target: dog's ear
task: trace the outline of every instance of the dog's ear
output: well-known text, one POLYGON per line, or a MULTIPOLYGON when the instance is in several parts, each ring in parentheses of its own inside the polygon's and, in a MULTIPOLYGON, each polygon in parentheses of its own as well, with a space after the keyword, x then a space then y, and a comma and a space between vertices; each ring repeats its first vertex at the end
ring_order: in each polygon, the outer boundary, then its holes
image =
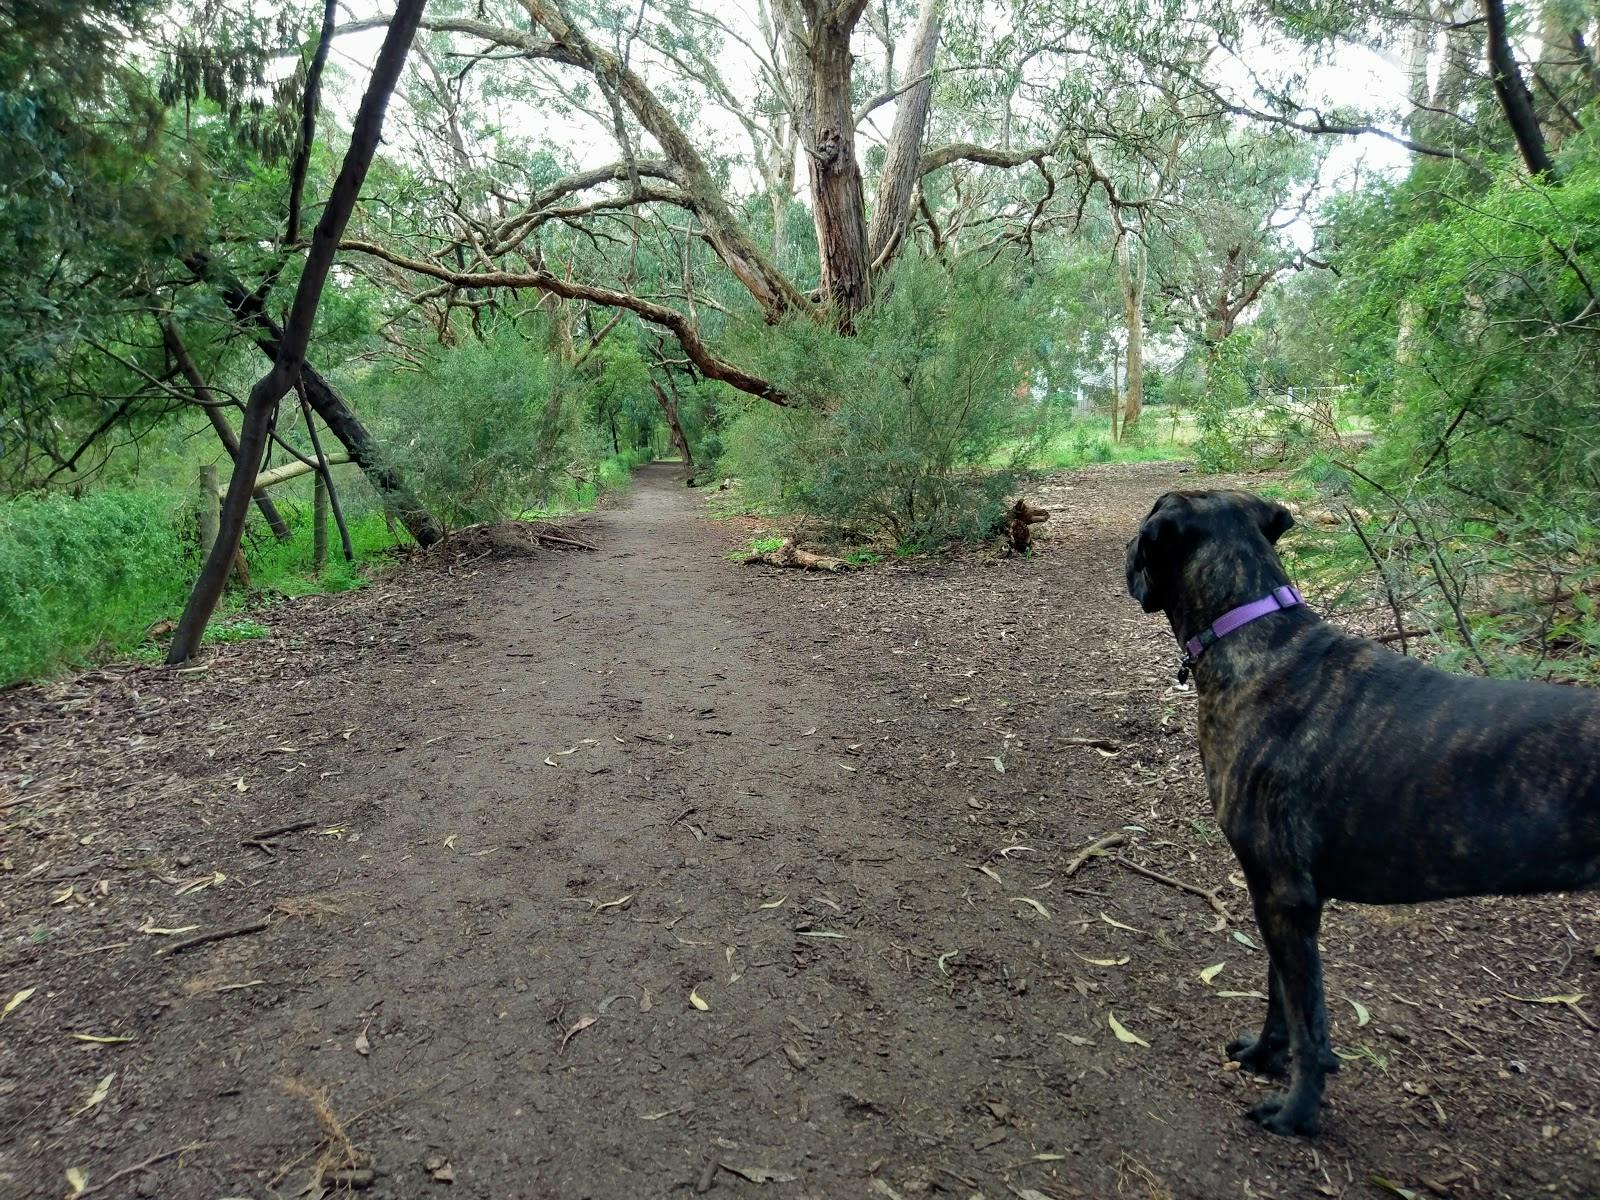
POLYGON ((1284 505, 1259 497, 1253 497, 1258 511, 1258 523, 1269 544, 1276 544, 1283 534, 1295 526, 1295 521, 1291 512, 1284 505))
POLYGON ((1191 524, 1187 507, 1181 500, 1168 493, 1159 499, 1145 519, 1137 536, 1127 545, 1126 574, 1129 592, 1148 614, 1166 609, 1170 601, 1173 555, 1191 524))

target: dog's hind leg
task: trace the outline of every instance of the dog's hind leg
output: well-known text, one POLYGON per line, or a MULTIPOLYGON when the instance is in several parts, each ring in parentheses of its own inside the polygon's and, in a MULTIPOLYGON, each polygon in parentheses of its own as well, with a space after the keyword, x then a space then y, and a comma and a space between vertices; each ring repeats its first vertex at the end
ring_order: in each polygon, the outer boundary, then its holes
POLYGON ((1317 1133, 1326 1061, 1330 1058, 1320 958, 1316 942, 1323 907, 1308 879, 1293 881, 1273 881, 1256 900, 1256 914, 1280 988, 1282 1013, 1287 1030, 1292 1063, 1289 1090, 1266 1098, 1253 1109, 1250 1115, 1271 1131, 1287 1135, 1317 1133))

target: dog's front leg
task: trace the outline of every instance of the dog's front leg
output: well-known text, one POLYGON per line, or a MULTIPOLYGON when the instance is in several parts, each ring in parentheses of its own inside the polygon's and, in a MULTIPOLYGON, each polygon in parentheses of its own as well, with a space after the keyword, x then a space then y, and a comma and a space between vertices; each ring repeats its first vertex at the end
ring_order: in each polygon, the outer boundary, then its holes
POLYGON ((1243 1033, 1225 1047, 1228 1057, 1246 1069, 1262 1075, 1281 1076, 1286 1073, 1288 1059, 1289 1037, 1283 1002, 1280 976, 1275 966, 1268 962, 1268 1005, 1264 1024, 1259 1035, 1243 1033))
POLYGON ((1327 1061, 1332 1054, 1328 1043, 1320 957, 1317 946, 1322 906, 1309 880, 1290 882, 1274 882, 1256 899, 1256 916, 1270 956, 1272 973, 1278 981, 1283 1019, 1287 1030, 1292 1063, 1289 1090, 1267 1097, 1252 1110, 1251 1116, 1271 1131, 1287 1135, 1316 1133, 1327 1061))

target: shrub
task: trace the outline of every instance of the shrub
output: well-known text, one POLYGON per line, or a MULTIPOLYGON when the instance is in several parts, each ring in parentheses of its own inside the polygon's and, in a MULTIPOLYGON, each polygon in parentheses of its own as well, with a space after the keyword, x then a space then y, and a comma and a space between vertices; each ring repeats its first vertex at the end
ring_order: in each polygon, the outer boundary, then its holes
POLYGON ((569 381, 552 375, 552 361, 540 341, 507 324, 491 332, 486 339, 451 350, 420 376, 404 376, 390 386, 383 406, 386 441, 391 455, 426 505, 448 526, 502 520, 523 510, 544 491, 555 468, 589 456, 578 451, 580 415, 567 393, 569 381))
POLYGON ((745 330, 740 354, 793 398, 790 409, 741 398, 723 435, 723 470, 744 477, 757 504, 820 516, 836 535, 887 536, 900 545, 985 536, 994 528, 1007 493, 1013 491, 1044 434, 1046 406, 1016 392, 1019 381, 1031 378, 1039 343, 1039 315, 1013 282, 1017 274, 1002 268, 946 267, 909 254, 880 285, 879 300, 858 319, 855 336, 846 336, 801 317, 758 331, 745 330))

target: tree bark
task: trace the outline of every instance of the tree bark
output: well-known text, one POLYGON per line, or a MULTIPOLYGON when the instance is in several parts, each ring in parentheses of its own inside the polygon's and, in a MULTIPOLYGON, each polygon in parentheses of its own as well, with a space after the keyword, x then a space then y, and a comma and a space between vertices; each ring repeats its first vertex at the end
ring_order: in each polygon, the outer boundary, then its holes
POLYGON ((1137 426, 1142 412, 1143 388, 1143 310, 1147 263, 1142 244, 1133 233, 1124 231, 1118 243, 1117 258, 1123 304, 1126 338, 1126 360, 1124 380, 1124 396, 1121 437, 1137 426))
POLYGON ((852 59, 849 42, 863 5, 857 0, 815 0, 816 15, 809 29, 810 84, 815 126, 813 137, 806 147, 814 214, 821 265, 820 289, 842 331, 852 332, 856 315, 870 303, 870 270, 863 184, 855 149, 854 109, 851 100, 852 59))
POLYGON ((886 158, 875 194, 869 246, 873 270, 880 270, 894 256, 910 223, 919 172, 922 146, 931 105, 933 86, 932 70, 939 44, 943 0, 923 0, 917 19, 916 35, 906 76, 919 81, 899 96, 886 158))
POLYGON ((1535 176, 1544 175, 1554 182, 1556 174, 1533 103, 1532 97, 1516 63, 1510 43, 1503 0, 1483 0, 1487 29, 1487 59, 1495 93, 1528 169, 1535 176))
MULTIPOLYGON (((230 458, 236 461, 238 456, 238 441, 230 423, 170 320, 163 317, 160 322, 166 347, 207 416, 230 458)), ((285 542, 291 535, 289 528, 273 502, 263 488, 254 492, 254 502, 276 540, 285 542)))
POLYGON ((240 434, 240 450, 222 507, 217 540, 204 562, 173 639, 166 661, 175 666, 193 656, 224 588, 229 569, 238 552, 246 513, 269 437, 272 418, 281 399, 300 376, 316 312, 342 236, 379 143, 388 101, 398 81, 427 0, 399 0, 374 66, 373 73, 354 120, 350 146, 316 229, 292 306, 270 370, 251 389, 240 434))

